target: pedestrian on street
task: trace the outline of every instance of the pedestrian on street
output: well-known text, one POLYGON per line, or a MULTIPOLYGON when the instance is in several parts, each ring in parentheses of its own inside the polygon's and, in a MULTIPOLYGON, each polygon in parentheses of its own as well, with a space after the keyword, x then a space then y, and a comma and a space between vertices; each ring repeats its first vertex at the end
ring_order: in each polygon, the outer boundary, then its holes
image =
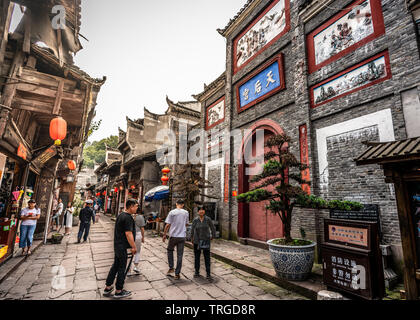
POLYGON ((178 200, 176 204, 177 208, 171 211, 168 216, 165 222, 166 224, 164 231, 163 238, 164 243, 169 229, 169 243, 167 249, 168 261, 169 267, 168 276, 173 276, 174 273, 175 275, 174 279, 179 280, 182 266, 182 262, 186 237, 186 228, 189 221, 189 215, 188 211, 184 210, 184 200, 178 200), (174 271, 174 255, 173 255, 175 246, 177 249, 177 265, 174 271))
POLYGON ((203 251, 207 276, 207 280, 211 282, 213 279, 211 275, 210 252, 211 241, 212 241, 216 233, 214 225, 212 221, 209 217, 205 215, 205 211, 204 207, 198 207, 198 216, 193 221, 191 231, 191 236, 194 247, 195 267, 195 271, 194 278, 200 277, 200 263, 201 251, 203 251))
POLYGON ((61 215, 63 211, 64 207, 63 203, 61 198, 59 198, 58 201, 57 209, 56 209, 52 218, 52 230, 54 231, 58 231, 59 222, 59 218, 61 215), (54 230, 54 226, 55 224, 55 228, 54 230))
POLYGON ((31 199, 28 203, 28 207, 22 209, 20 214, 22 222, 20 228, 20 237, 19 246, 22 250, 22 255, 25 255, 25 249, 27 248, 26 254, 30 256, 31 252, 30 249, 32 245, 34 232, 36 228, 37 221, 40 217, 40 209, 36 208, 36 204, 35 200, 31 199))
POLYGON ((126 203, 126 211, 124 211, 117 217, 114 234, 114 262, 109 272, 106 282, 106 287, 102 296, 109 297, 114 289, 113 284, 116 276, 117 276, 116 283, 116 290, 114 296, 117 299, 123 298, 131 296, 131 292, 123 289, 126 275, 127 261, 128 257, 127 250, 131 248, 131 252, 133 256, 137 254, 137 250, 135 242, 136 232, 135 223, 132 216, 137 212, 139 206, 137 201, 133 199, 128 199, 126 203))
POLYGON ((92 208, 93 204, 93 200, 86 200, 86 206, 81 210, 79 215, 80 225, 78 235, 78 243, 80 243, 83 235, 84 242, 86 242, 89 234, 90 228, 90 220, 92 219, 94 225, 95 223, 95 214, 92 208))
POLYGON ((70 235, 70 230, 71 232, 73 222, 73 218, 74 208, 71 202, 68 202, 67 207, 65 211, 64 219, 65 231, 65 235, 70 235))
POLYGON ((134 220, 135 221, 135 225, 136 233, 135 242, 137 250, 137 252, 134 257, 134 265, 133 272, 131 273, 140 274, 139 266, 140 258, 140 254, 142 245, 145 241, 145 232, 144 234, 146 223, 144 217, 142 214, 137 214, 134 220))

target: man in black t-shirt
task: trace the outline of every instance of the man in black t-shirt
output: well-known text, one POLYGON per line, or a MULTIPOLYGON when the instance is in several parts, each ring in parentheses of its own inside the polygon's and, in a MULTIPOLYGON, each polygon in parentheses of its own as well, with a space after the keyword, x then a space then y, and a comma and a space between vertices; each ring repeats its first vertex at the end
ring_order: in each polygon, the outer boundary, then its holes
POLYGON ((137 201, 133 199, 129 199, 126 203, 126 211, 121 213, 116 220, 114 236, 114 250, 115 252, 114 263, 111 268, 106 281, 106 287, 103 294, 106 297, 110 297, 113 290, 113 284, 116 276, 117 276, 116 287, 114 298, 123 298, 131 296, 131 292, 124 290, 123 288, 125 280, 127 263, 127 249, 131 249, 133 256, 136 254, 137 250, 135 243, 135 224, 132 215, 136 213, 139 205, 137 201))

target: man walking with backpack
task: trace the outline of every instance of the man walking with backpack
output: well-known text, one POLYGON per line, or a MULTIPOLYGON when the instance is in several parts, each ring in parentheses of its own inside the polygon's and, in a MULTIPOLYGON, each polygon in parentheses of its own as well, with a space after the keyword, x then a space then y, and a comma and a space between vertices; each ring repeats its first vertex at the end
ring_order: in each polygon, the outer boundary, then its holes
POLYGON ((179 280, 182 266, 182 262, 186 237, 186 228, 189 221, 189 215, 188 211, 184 210, 184 200, 178 200, 176 204, 177 208, 171 211, 168 216, 165 222, 167 224, 165 227, 163 237, 163 242, 165 242, 168 230, 169 230, 169 242, 167 250, 168 258, 169 270, 167 274, 169 276, 175 275, 174 279, 179 280), (173 255, 175 246, 177 249, 177 265, 175 270, 174 268, 174 255, 173 255))

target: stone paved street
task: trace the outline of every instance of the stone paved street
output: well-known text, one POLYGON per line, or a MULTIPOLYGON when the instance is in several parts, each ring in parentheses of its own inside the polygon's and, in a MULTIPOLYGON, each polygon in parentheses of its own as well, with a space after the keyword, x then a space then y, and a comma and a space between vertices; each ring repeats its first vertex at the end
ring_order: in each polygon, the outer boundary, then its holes
MULTIPOLYGON (((19 299, 42 300, 46 299, 63 300, 89 300, 108 299, 101 296, 107 274, 113 261, 113 249, 112 236, 114 223, 107 218, 101 215, 100 222, 92 226, 90 237, 88 243, 76 244, 76 234, 77 228, 73 228, 72 235, 64 238, 62 244, 58 245, 49 244, 41 247, 30 257, 8 278, 0 284, 0 299, 19 299)), ((251 300, 255 299, 264 300, 305 299, 305 298, 255 276, 216 260, 212 258, 212 271, 215 279, 214 283, 209 283, 204 279, 193 279, 193 253, 191 249, 185 248, 183 267, 181 280, 176 281, 165 276, 168 269, 166 253, 166 245, 149 231, 146 235, 146 242, 142 248, 140 265, 141 275, 127 278, 125 288, 133 292, 132 300, 251 300)), ((204 274, 204 261, 202 261, 202 274, 204 274)))

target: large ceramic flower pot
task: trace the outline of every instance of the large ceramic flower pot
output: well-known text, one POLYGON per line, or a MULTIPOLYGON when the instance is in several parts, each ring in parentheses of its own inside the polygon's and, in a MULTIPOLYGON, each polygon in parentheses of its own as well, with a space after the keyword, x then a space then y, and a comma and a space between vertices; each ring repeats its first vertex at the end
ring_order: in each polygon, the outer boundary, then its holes
POLYGON ((276 273, 280 278, 289 280, 300 281, 307 279, 311 272, 314 261, 316 242, 312 242, 310 245, 300 246, 291 246, 274 244, 275 239, 268 241, 269 249, 273 266, 274 266, 276 273))

